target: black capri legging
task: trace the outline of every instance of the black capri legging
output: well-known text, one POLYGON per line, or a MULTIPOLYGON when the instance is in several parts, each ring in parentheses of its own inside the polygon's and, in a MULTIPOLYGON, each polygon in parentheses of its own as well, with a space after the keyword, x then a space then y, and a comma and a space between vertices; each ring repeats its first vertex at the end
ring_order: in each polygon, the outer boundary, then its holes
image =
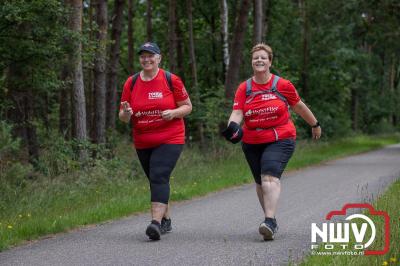
POLYGON ((141 165, 148 179, 150 184, 151 196, 151 202, 162 202, 160 203, 168 204, 170 192, 170 183, 169 185, 170 176, 183 149, 183 144, 163 144, 154 148, 140 149, 136 149, 141 165))
POLYGON ((285 139, 270 143, 256 144, 252 144, 242 143, 242 149, 245 155, 247 161, 249 165, 255 181, 257 184, 261 185, 261 175, 268 175, 280 178, 285 168, 295 149, 295 140, 291 139, 285 139))

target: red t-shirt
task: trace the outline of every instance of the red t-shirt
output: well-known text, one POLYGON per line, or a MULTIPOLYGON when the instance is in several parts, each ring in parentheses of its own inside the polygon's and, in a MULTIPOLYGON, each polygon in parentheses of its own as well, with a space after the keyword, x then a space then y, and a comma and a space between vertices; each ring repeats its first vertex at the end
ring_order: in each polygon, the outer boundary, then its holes
MULTIPOLYGON (((233 110, 242 110, 244 115, 243 136, 242 142, 250 144, 256 144, 274 142, 278 140, 291 138, 296 139, 296 130, 289 113, 288 108, 285 102, 272 93, 260 94, 256 95, 249 103, 246 103, 246 81, 240 84, 236 92, 234 101, 233 110)), ((295 88, 291 82, 282 78, 280 78, 276 86, 277 90, 287 99, 289 105, 292 106, 296 104, 301 100, 295 88)), ((271 79, 265 84, 257 84, 252 79, 252 92, 271 89, 275 75, 272 75, 271 79)))
POLYGON ((164 70, 160 69, 156 77, 149 81, 143 81, 139 74, 131 94, 132 77, 129 77, 125 83, 121 98, 121 102, 126 101, 132 106, 133 114, 131 118, 133 127, 132 134, 135 147, 139 149, 155 147, 162 144, 185 144, 185 130, 183 118, 176 118, 169 121, 163 120, 161 114, 164 110, 177 108, 176 102, 182 101, 187 99, 188 95, 183 83, 179 77, 173 74, 171 75, 172 87, 171 90, 166 79, 164 70))

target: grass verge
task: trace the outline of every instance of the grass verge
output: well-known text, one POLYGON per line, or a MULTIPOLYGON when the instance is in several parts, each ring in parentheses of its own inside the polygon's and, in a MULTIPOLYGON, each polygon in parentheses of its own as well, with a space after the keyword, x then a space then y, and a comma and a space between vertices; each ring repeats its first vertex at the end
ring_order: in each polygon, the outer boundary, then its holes
MULTIPOLYGON (((128 141, 121 143, 113 160, 99 162, 90 168, 49 178, 39 178, 35 181, 25 183, 13 193, 5 195, 0 195, 2 206, 0 216, 0 251, 20 243, 25 240, 32 240, 44 235, 65 231, 81 226, 110 220, 144 211, 149 208, 149 191, 147 181, 138 165, 137 160, 132 160, 133 152, 128 141)), ((225 188, 252 182, 252 178, 239 145, 221 144, 209 149, 205 153, 194 147, 185 149, 171 177, 171 200, 176 201, 189 199, 225 188)), ((298 141, 295 153, 288 166, 288 170, 295 169, 333 159, 379 148, 389 144, 398 143, 400 139, 398 135, 375 137, 361 136, 326 142, 298 141)))

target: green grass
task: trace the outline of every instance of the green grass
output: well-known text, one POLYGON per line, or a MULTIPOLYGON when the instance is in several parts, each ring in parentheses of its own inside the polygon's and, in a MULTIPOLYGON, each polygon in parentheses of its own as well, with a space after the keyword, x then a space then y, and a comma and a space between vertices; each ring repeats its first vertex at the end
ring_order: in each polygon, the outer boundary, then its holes
MULTIPOLYGON (((384 255, 355 256, 347 255, 309 255, 306 257, 301 265, 307 266, 332 265, 337 265, 356 266, 363 265, 367 266, 374 265, 380 266, 381 265, 399 265, 400 255, 400 211, 398 206, 399 202, 400 188, 400 180, 396 180, 383 195, 381 195, 373 205, 376 210, 384 211, 388 213, 390 220, 391 233, 390 236, 390 245, 389 252, 384 255)), ((381 217, 369 216, 373 221, 377 229, 377 236, 383 236, 384 221, 381 217)), ((372 250, 381 250, 384 245, 384 237, 377 237, 373 244, 368 248, 372 250)), ((321 249, 316 251, 322 252, 321 249)))
MULTIPOLYGON (((46 177, 40 177, 33 182, 24 182, 20 188, 10 191, 5 195, 0 195, 0 251, 27 240, 37 239, 42 236, 54 233, 66 231, 83 225, 94 224, 148 210, 149 206, 149 191, 147 181, 140 168, 128 140, 120 142, 115 158, 111 160, 94 162, 94 166, 89 168, 78 171, 66 172, 58 176, 46 177)), ((250 172, 239 145, 231 145, 224 143, 208 148, 206 153, 198 149, 186 147, 171 178, 171 201, 186 200, 225 188, 253 182, 250 172)), ((382 147, 389 144, 400 142, 399 135, 374 137, 360 136, 327 142, 299 141, 295 153, 288 166, 288 170, 296 169, 325 161, 382 147)))

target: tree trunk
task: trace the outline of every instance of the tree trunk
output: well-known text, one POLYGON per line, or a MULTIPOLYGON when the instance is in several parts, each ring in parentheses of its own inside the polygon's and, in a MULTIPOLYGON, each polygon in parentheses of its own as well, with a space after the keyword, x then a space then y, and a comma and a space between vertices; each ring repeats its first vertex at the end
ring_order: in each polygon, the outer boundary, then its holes
POLYGON ((395 112, 392 110, 398 110, 396 104, 396 98, 398 97, 395 92, 395 83, 396 69, 395 65, 396 61, 396 58, 394 53, 393 52, 390 56, 389 75, 389 94, 392 101, 392 105, 390 109, 391 111, 390 117, 390 121, 393 126, 396 126, 397 122, 396 112, 397 114, 398 112, 399 111, 395 112))
POLYGON ((97 0, 96 11, 96 21, 98 26, 98 30, 97 37, 98 45, 95 56, 94 75, 95 106, 95 134, 94 143, 104 143, 105 141, 106 107, 105 109, 106 97, 106 55, 107 33, 107 0, 97 0))
POLYGON ((106 128, 115 129, 116 118, 117 100, 117 92, 118 80, 117 78, 118 64, 120 56, 120 44, 122 28, 123 18, 123 12, 125 0, 115 0, 114 5, 114 11, 112 25, 111 37, 112 43, 110 49, 110 57, 108 66, 107 93, 107 111, 106 128))
MULTIPOLYGON (((195 52, 193 30, 193 13, 192 0, 187 0, 187 12, 188 16, 189 38, 189 46, 190 62, 193 84, 192 82, 194 97, 194 103, 196 106, 200 106, 200 97, 198 88, 198 84, 197 69, 195 52)), ((199 137, 201 147, 202 146, 204 146, 205 139, 204 138, 204 131, 202 122, 200 120, 197 122, 197 126, 199 137)))
POLYGON ((355 88, 351 89, 351 112, 352 124, 352 128, 355 132, 356 131, 359 129, 358 120, 359 122, 359 98, 357 93, 357 89, 353 89, 355 88))
POLYGON ((224 83, 226 78, 227 72, 228 67, 229 69, 229 49, 228 34, 229 36, 228 27, 228 13, 227 0, 220 0, 220 10, 221 30, 222 49, 223 57, 223 72, 224 74, 223 81, 224 83))
MULTIPOLYGON (((75 138, 81 142, 87 140, 86 112, 86 105, 84 87, 82 63, 82 45, 80 40, 73 40, 73 47, 72 51, 70 55, 72 86, 73 115, 74 115, 73 119, 74 125, 73 138, 75 138)), ((80 36, 82 31, 82 1, 78 0, 71 0, 70 3, 71 7, 70 24, 70 30, 76 33, 80 36)), ((85 151, 81 150, 78 150, 78 155, 80 159, 83 159, 86 155, 85 151)))
POLYGON ((24 97, 24 107, 25 113, 24 118, 25 116, 24 124, 26 128, 26 135, 28 143, 29 160, 31 164, 36 165, 37 161, 39 158, 39 146, 36 131, 36 129, 34 125, 34 121, 35 117, 34 108, 35 97, 34 96, 31 88, 29 88, 26 95, 24 97))
POLYGON ((264 0, 254 0, 254 5, 253 3, 254 11, 254 16, 253 35, 253 44, 261 43, 262 41, 263 18, 263 5, 262 1, 264 0))
POLYGON ((307 10, 307 5, 306 0, 299 0, 299 6, 301 14, 302 20, 302 58, 301 81, 301 91, 302 97, 307 98, 308 92, 308 82, 309 55, 310 51, 309 50, 309 26, 307 10))
POLYGON ((235 24, 235 31, 233 37, 232 44, 232 48, 230 54, 230 61, 226 79, 225 82, 225 94, 227 99, 230 100, 233 98, 236 87, 238 82, 241 62, 242 58, 243 46, 245 34, 247 28, 248 18, 248 13, 250 5, 250 0, 242 0, 241 6, 238 17, 235 24))
MULTIPOLYGON (((216 39, 215 39, 219 30, 217 28, 217 18, 213 12, 212 12, 210 16, 211 16, 211 21, 210 25, 211 35, 212 53, 211 56, 213 65, 217 66, 220 62, 218 55, 220 51, 218 47, 216 39)), ((215 84, 219 81, 220 75, 220 74, 217 68, 213 66, 212 71, 213 69, 213 79, 211 78, 208 80, 212 83, 215 84)))
POLYGON ((184 82, 185 78, 185 74, 184 57, 184 50, 183 43, 184 45, 184 40, 181 29, 180 28, 179 23, 177 23, 176 34, 177 32, 177 70, 179 74, 179 75, 184 82))
POLYGON ((152 33, 152 0, 147 0, 147 8, 146 25, 147 37, 147 41, 152 41, 153 38, 152 33))
POLYGON ((263 8, 262 17, 263 21, 262 32, 262 40, 267 43, 267 39, 269 28, 269 21, 271 6, 271 1, 269 0, 263 0, 263 8))
MULTIPOLYGON (((400 81, 400 65, 399 58, 395 58, 394 65, 394 77, 393 82, 394 94, 396 95, 395 99, 395 103, 394 110, 399 110, 400 108, 400 85, 399 87, 400 81)), ((393 115, 393 126, 397 127, 399 122, 399 112, 394 112, 393 115)))
POLYGON ((177 24, 176 13, 177 4, 176 6, 176 0, 169 0, 169 25, 168 29, 169 49, 169 71, 175 73, 177 68, 176 56, 177 48, 176 27, 177 24))
POLYGON ((52 110, 50 110, 50 101, 49 92, 45 92, 43 96, 41 97, 44 101, 44 104, 43 109, 40 110, 40 115, 44 125, 46 132, 46 137, 48 137, 50 132, 50 125, 49 114, 50 114, 52 110))
MULTIPOLYGON (((85 79, 86 83, 87 107, 87 120, 88 138, 92 140, 95 138, 95 101, 94 78, 94 67, 90 64, 91 66, 87 67, 86 72, 86 77, 85 79)), ((96 7, 96 0, 92 0, 90 3, 88 12, 89 18, 88 17, 89 23, 89 41, 95 44, 94 38, 96 38, 93 33, 94 33, 93 24, 93 20, 95 20, 95 16, 94 14, 96 7)))
POLYGON ((62 88, 60 92, 59 100, 60 102, 59 113, 59 131, 62 136, 67 140, 71 138, 71 130, 70 123, 71 125, 70 112, 70 97, 69 92, 66 88, 62 88))
POLYGON ((72 91, 69 74, 71 72, 69 62, 66 62, 64 66, 61 74, 61 78, 64 82, 64 84, 60 91, 59 98, 60 105, 59 110, 59 130, 60 134, 64 136, 65 139, 70 139, 71 137, 71 130, 70 123, 71 125, 70 114, 70 91, 72 91))
POLYGON ((133 34, 134 30, 133 20, 134 18, 133 1, 134 0, 128 0, 128 34, 127 32, 128 38, 128 70, 131 75, 134 71, 134 54, 135 54, 133 34))
POLYGON ((31 71, 24 64, 18 63, 14 63, 10 65, 7 77, 8 88, 11 88, 9 93, 10 99, 14 108, 9 111, 9 116, 11 120, 15 125, 14 130, 15 134, 23 139, 23 140, 27 145, 29 158, 29 162, 35 166, 39 158, 39 148, 36 131, 34 124, 35 113, 34 111, 35 95, 32 91, 31 87, 27 85, 29 82, 29 76, 31 75, 31 71))

